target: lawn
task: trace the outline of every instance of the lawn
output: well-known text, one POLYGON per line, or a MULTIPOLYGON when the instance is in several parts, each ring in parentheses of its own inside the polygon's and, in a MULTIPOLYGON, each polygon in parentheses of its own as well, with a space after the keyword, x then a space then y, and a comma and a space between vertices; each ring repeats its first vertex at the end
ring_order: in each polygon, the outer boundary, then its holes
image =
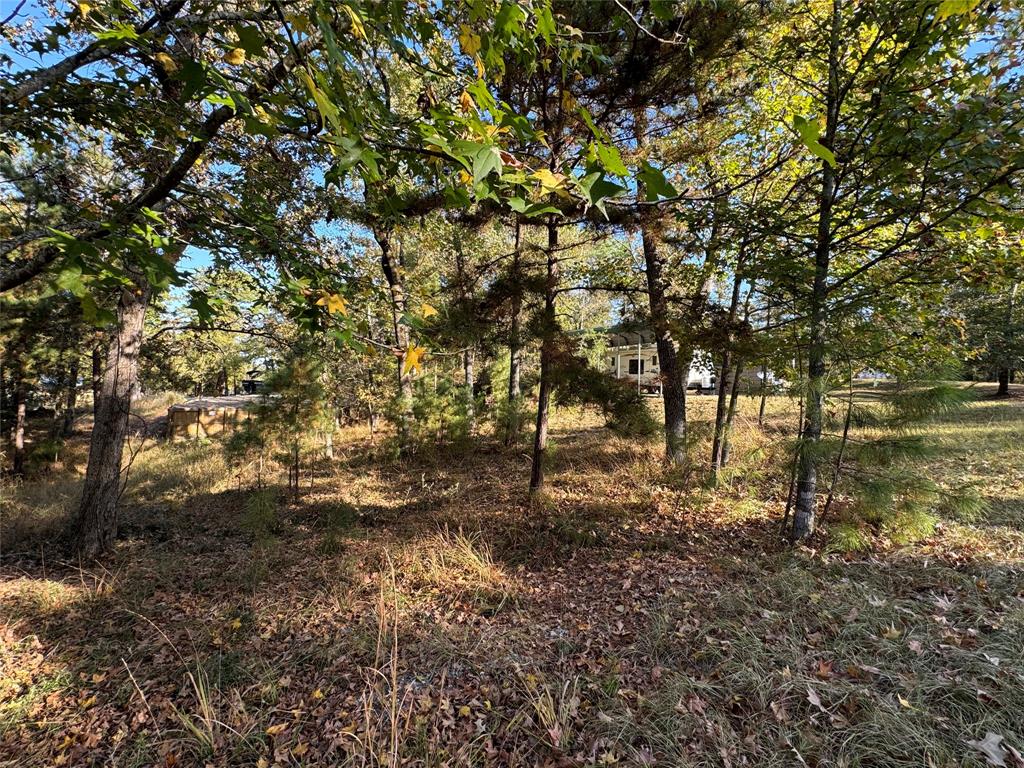
MULTIPOLYGON (((549 488, 540 498, 528 499, 529 452, 482 436, 471 446, 436 446, 398 463, 385 442, 354 426, 334 442, 340 454, 305 477, 298 501, 274 486, 259 491, 210 444, 139 444, 125 490, 123 536, 116 555, 100 567, 68 562, 53 543, 67 521, 85 460, 84 436, 71 441, 37 479, 4 490, 0 584, 0 765, 143 765, 894 766, 1024 765, 1024 493, 1024 389, 1006 401, 982 395, 964 411, 921 427, 939 453, 921 462, 920 472, 950 485, 975 483, 987 504, 975 517, 943 516, 933 534, 902 547, 879 539, 867 553, 834 552, 825 532, 806 547, 792 548, 778 537, 788 469, 783 450, 796 425, 795 405, 772 397, 764 430, 756 424, 757 401, 742 398, 733 468, 717 488, 706 487, 696 470, 667 472, 659 461, 659 443, 612 436, 594 414, 556 411, 549 488)), ((691 417, 698 426, 712 414, 712 398, 691 398, 691 417)), ((694 456, 707 454, 704 434, 694 456)))

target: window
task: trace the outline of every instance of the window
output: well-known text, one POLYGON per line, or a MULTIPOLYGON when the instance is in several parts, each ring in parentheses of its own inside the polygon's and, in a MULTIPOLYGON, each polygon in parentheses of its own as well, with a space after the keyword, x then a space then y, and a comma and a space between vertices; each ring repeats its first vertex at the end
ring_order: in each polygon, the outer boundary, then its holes
POLYGON ((652 367, 657 367, 658 365, 658 358, 655 354, 652 358, 652 367))
POLYGON ((644 374, 644 360, 640 360, 633 358, 628 360, 628 370, 630 375, 637 375, 639 369, 640 374, 644 374))

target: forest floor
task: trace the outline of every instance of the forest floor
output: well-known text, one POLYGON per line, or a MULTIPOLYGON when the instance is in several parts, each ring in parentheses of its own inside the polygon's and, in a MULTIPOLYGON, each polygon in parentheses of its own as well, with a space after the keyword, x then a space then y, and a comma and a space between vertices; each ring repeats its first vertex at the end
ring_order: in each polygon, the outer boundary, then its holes
MULTIPOLYGON (((977 481, 989 507, 973 520, 942 519, 934 533, 915 543, 848 555, 830 551, 824 538, 793 549, 778 537, 788 469, 781 450, 796 421, 791 402, 773 398, 765 430, 756 427, 756 401, 743 399, 732 472, 718 488, 707 488, 695 473, 665 472, 656 443, 614 437, 591 415, 562 411, 555 415, 548 490, 532 502, 528 499, 529 451, 482 437, 470 448, 434 447, 400 463, 361 429, 348 429, 335 461, 319 465, 295 501, 278 488, 257 492, 228 466, 217 443, 168 445, 151 439, 138 448, 124 496, 123 537, 114 556, 99 566, 70 563, 52 542, 72 509, 87 454, 84 434, 66 444, 36 478, 4 490, 0 523, 0 766, 272 765, 717 766, 1024 766, 1024 387, 1010 400, 981 399, 964 412, 923 428, 942 452, 920 468, 945 482, 977 481)), ((714 404, 711 397, 690 399, 693 419, 707 421, 714 404)))

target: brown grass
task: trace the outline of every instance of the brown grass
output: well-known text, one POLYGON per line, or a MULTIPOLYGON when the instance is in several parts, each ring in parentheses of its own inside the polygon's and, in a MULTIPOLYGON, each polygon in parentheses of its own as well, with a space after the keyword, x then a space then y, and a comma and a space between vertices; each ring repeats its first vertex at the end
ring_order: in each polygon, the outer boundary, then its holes
MULTIPOLYGON (((941 517, 938 529, 919 542, 899 547, 879 538, 865 554, 825 554, 826 535, 794 551, 776 536, 787 472, 781 448, 796 426, 793 403, 773 397, 765 430, 756 425, 756 401, 743 399, 732 472, 717 488, 705 487, 700 470, 667 472, 656 444, 611 436, 591 413, 556 413, 549 487, 539 499, 525 494, 529 456, 482 438, 470 452, 426 450, 402 463, 355 431, 336 441, 342 458, 315 466, 313 489, 294 502, 282 493, 254 499, 249 476, 235 477, 216 446, 148 444, 137 457, 126 496, 126 536, 116 556, 97 569, 66 562, 40 533, 62 525, 72 506, 78 471, 66 466, 4 491, 4 558, 0 595, 0 765, 320 765, 984 765, 973 743, 993 732, 1010 748, 1024 750, 1019 712, 1024 710, 1024 444, 1024 402, 982 400, 959 416, 924 427, 943 452, 919 468, 951 486, 974 481, 989 507, 975 518, 941 517)), ((712 398, 693 398, 690 411, 697 422, 710 416, 712 398)), ((697 461, 708 452, 706 437, 693 447, 697 461)))

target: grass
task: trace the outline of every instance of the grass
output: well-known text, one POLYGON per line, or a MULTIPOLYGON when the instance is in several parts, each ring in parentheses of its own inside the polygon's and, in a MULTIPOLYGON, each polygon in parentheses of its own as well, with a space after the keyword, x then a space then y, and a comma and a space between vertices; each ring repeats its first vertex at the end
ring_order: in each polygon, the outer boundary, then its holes
POLYGON ((791 401, 772 397, 763 429, 756 422, 757 400, 741 398, 730 471, 713 486, 702 481, 712 397, 689 402, 695 431, 692 468, 668 471, 661 465, 658 442, 612 436, 593 413, 558 411, 552 422, 554 444, 547 491, 531 500, 524 490, 530 467, 521 450, 484 437, 471 448, 447 445, 399 462, 360 428, 338 440, 340 459, 312 466, 315 483, 295 501, 282 491, 285 474, 269 466, 262 491, 224 462, 218 444, 145 442, 134 460, 125 497, 125 539, 103 569, 81 569, 47 539, 66 526, 80 481, 86 434, 64 445, 61 464, 4 491, 0 588, 0 766, 201 764, 232 765, 675 765, 984 766, 977 744, 991 731, 1006 747, 1024 751, 1024 440, 1024 400, 979 399, 966 410, 926 423, 918 434, 935 449, 911 467, 944 490, 922 518, 892 530, 837 513, 808 547, 790 548, 778 538, 796 411, 791 401))

